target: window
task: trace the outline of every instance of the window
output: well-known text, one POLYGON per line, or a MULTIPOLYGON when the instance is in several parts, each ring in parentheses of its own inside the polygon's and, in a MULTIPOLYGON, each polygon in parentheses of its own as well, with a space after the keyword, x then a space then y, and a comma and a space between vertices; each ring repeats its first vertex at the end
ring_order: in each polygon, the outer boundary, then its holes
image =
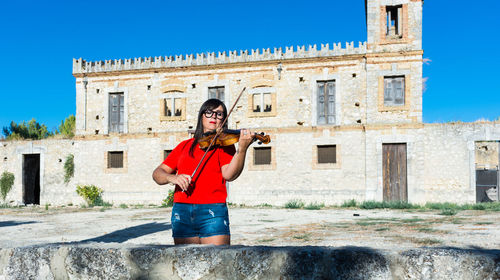
POLYGON ((164 116, 167 117, 174 117, 182 116, 182 112, 183 108, 182 103, 182 99, 180 98, 165 98, 164 101, 164 116))
POLYGON ((211 99, 213 98, 218 99, 222 101, 224 101, 224 86, 219 86, 221 87, 209 87, 208 94, 208 98, 211 99))
POLYGON ((386 6, 386 36, 390 38, 401 38, 402 36, 402 5, 398 5, 396 6, 386 6))
POLYGON ((405 102, 405 76, 393 76, 391 77, 384 77, 384 106, 404 106, 405 102))
POLYGON ((123 151, 111 151, 113 152, 108 152, 108 168, 123 168, 123 151))
POLYGON ((263 93, 256 93, 252 94, 252 111, 255 112, 271 112, 272 110, 272 100, 271 93, 267 93, 261 92, 263 93))
POLYGON ((254 165, 270 165, 271 163, 271 147, 254 147, 254 165))
POLYGON ((318 120, 318 124, 335 124, 335 81, 333 80, 331 81, 317 81, 317 104, 318 120))
POLYGON ((317 159, 319 164, 326 163, 336 163, 336 145, 318 145, 317 148, 317 159))
POLYGON ((109 132, 112 133, 124 133, 124 93, 109 93, 109 132))
POLYGON ((164 161, 172 151, 173 150, 164 150, 163 157, 164 161))
POLYGON ((276 89, 272 87, 263 87, 256 87, 249 90, 248 101, 248 110, 247 117, 274 117, 277 115, 276 96, 276 89))
POLYGON ((176 92, 171 92, 171 93, 164 94, 160 100, 161 101, 160 108, 160 121, 181 121, 186 119, 186 99, 182 93, 176 92))

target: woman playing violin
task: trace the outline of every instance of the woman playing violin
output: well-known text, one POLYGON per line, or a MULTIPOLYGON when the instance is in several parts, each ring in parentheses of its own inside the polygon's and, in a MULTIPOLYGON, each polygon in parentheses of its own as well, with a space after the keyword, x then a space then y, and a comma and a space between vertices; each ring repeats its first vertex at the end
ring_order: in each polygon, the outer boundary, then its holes
MULTIPOLYGON (((175 184, 174 203, 171 220, 172 224, 172 233, 175 244, 210 244, 221 245, 230 244, 229 217, 226 202, 227 193, 226 188, 226 181, 232 181, 238 178, 242 171, 247 150, 253 140, 255 133, 244 129, 240 131, 237 149, 234 145, 224 146, 216 145, 210 148, 197 170, 197 166, 206 152, 199 147, 199 142, 205 134, 220 129, 228 113, 225 105, 219 99, 210 99, 203 103, 199 111, 196 129, 193 138, 183 141, 175 147, 163 163, 158 166, 153 173, 153 178, 155 182, 161 185, 170 183, 175 184)), ((225 123, 223 128, 228 127, 225 123)))

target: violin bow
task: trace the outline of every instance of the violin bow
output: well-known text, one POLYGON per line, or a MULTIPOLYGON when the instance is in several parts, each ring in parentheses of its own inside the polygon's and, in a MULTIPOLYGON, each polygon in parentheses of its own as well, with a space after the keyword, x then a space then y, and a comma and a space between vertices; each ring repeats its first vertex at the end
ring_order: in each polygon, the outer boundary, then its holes
POLYGON ((207 153, 210 149, 218 136, 222 133, 223 129, 222 129, 226 123, 233 110, 238 102, 243 93, 246 89, 246 87, 244 87, 233 104, 231 108, 226 117, 219 128, 216 129, 216 133, 199 162, 192 174, 191 179, 193 178, 204 159, 207 153))

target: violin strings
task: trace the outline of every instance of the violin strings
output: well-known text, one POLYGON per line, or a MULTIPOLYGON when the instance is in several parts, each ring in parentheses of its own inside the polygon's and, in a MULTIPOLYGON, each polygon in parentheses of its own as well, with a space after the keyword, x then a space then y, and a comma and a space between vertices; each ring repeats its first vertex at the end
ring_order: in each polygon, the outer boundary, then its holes
MULTIPOLYGON (((222 131, 222 129, 218 129, 210 144, 202 157, 199 162, 197 166, 193 172, 191 176, 191 180, 193 178, 206 155, 215 141, 222 131)), ((240 93, 237 98, 227 115, 220 127, 223 128, 233 110, 235 106, 239 100, 243 93, 246 89, 246 87, 244 87, 240 93)))

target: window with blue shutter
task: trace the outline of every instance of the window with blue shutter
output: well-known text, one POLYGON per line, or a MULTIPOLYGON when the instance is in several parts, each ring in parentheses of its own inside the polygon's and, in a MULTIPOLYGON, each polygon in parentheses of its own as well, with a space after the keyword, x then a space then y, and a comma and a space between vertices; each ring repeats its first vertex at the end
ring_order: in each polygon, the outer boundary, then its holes
POLYGON ((317 100, 318 124, 335 124, 335 81, 334 80, 330 81, 317 81, 317 95, 318 93, 317 100))
POLYGON ((109 133, 124 133, 124 93, 110 93, 109 96, 109 133))

